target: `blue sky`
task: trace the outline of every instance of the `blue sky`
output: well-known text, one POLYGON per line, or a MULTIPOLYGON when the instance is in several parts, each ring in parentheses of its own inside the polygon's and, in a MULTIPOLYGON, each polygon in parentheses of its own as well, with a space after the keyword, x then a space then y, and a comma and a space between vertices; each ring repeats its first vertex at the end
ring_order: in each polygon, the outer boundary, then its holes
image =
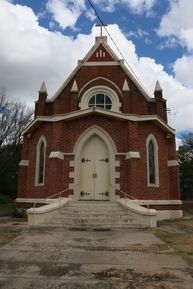
MULTIPOLYGON (((100 32, 95 26, 98 21, 88 2, 84 0, 45 0, 41 1, 31 0, 0 0, 0 37, 1 41, 0 60, 0 87, 6 87, 9 97, 18 99, 32 106, 37 97, 37 93, 42 81, 45 80, 50 98, 71 72, 77 64, 77 60, 83 58, 94 43, 94 38, 100 32)), ((193 25, 193 0, 91 0, 103 21, 109 25, 107 28, 128 62, 152 97, 157 78, 163 89, 164 96, 171 111, 168 116, 170 125, 176 129, 179 135, 182 130, 193 130, 193 72, 193 25)), ((121 58, 118 52, 108 38, 108 43, 117 55, 121 58)))
MULTIPOLYGON (((159 63, 163 64, 165 68, 169 73, 173 73, 172 66, 173 62, 187 52, 186 48, 176 42, 172 48, 167 42, 167 38, 158 36, 156 32, 159 27, 162 17, 166 14, 170 7, 170 1, 166 0, 157 1, 148 15, 146 12, 134 13, 133 11, 129 6, 121 4, 117 4, 112 12, 106 11, 105 12, 104 5, 97 4, 93 1, 94 6, 104 22, 108 24, 118 24, 121 29, 128 39, 132 40, 136 46, 136 50, 139 56, 152 57, 159 63)), ((84 11, 77 20, 76 25, 71 27, 62 28, 58 22, 53 20, 53 15, 47 8, 47 1, 21 0, 14 0, 13 3, 16 4, 25 5, 31 7, 36 15, 39 15, 39 21, 40 25, 52 31, 60 31, 65 35, 70 35, 75 38, 80 33, 89 34, 94 23, 98 21, 96 17, 92 21, 86 16, 84 11), (53 26, 49 26, 51 22, 53 26)), ((90 10, 94 13, 88 1, 85 1, 86 9, 90 10)), ((75 2, 73 1, 63 1, 66 2, 75 2)))

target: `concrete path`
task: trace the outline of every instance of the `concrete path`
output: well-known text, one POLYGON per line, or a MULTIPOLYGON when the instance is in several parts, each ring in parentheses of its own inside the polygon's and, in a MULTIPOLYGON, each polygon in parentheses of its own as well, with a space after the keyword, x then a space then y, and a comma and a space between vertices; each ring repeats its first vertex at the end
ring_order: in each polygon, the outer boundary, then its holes
POLYGON ((156 288, 163 289, 193 289, 193 281, 187 265, 175 252, 164 243, 158 239, 149 230, 138 230, 132 229, 100 231, 79 231, 49 228, 41 228, 39 229, 26 229, 23 234, 10 243, 0 248, 0 288, 5 289, 115 289, 152 289, 156 288))

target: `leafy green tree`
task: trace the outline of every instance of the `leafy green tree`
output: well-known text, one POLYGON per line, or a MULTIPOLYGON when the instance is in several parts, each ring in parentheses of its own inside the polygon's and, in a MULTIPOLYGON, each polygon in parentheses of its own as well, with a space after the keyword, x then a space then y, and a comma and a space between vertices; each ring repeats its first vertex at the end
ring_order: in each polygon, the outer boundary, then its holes
POLYGON ((179 148, 177 154, 179 164, 180 176, 180 181, 182 196, 184 198, 189 198, 193 197, 193 132, 187 132, 189 133, 183 134, 181 140, 182 140, 182 144, 179 148))
POLYGON ((24 127, 28 124, 32 117, 33 113, 32 109, 21 103, 13 100, 9 100, 6 94, 6 89, 2 88, 0 90, 0 193, 4 194, 8 194, 14 196, 16 195, 17 187, 18 163, 19 165, 21 151, 22 131, 24 127))

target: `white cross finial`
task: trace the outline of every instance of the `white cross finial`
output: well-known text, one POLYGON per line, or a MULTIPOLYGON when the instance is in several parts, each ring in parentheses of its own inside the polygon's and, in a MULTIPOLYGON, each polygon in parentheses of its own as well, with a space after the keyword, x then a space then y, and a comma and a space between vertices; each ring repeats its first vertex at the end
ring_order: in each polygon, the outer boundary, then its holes
POLYGON ((103 27, 105 27, 109 25, 103 23, 103 22, 99 24, 96 24, 96 27, 100 27, 100 36, 102 36, 102 31, 103 27))

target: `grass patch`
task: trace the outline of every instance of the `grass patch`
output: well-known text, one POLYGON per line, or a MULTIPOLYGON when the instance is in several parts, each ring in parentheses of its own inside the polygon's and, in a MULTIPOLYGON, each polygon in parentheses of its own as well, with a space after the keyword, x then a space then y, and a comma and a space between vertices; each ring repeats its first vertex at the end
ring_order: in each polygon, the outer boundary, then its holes
POLYGON ((14 232, 15 233, 8 232, 10 233, 1 233, 0 236, 0 247, 8 243, 14 239, 18 236, 19 236, 19 231, 18 233, 14 232))
POLYGON ((193 220, 191 219, 189 220, 182 220, 176 221, 161 222, 159 227, 154 230, 155 235, 161 239, 163 241, 170 246, 178 253, 192 266, 193 266, 193 220))

